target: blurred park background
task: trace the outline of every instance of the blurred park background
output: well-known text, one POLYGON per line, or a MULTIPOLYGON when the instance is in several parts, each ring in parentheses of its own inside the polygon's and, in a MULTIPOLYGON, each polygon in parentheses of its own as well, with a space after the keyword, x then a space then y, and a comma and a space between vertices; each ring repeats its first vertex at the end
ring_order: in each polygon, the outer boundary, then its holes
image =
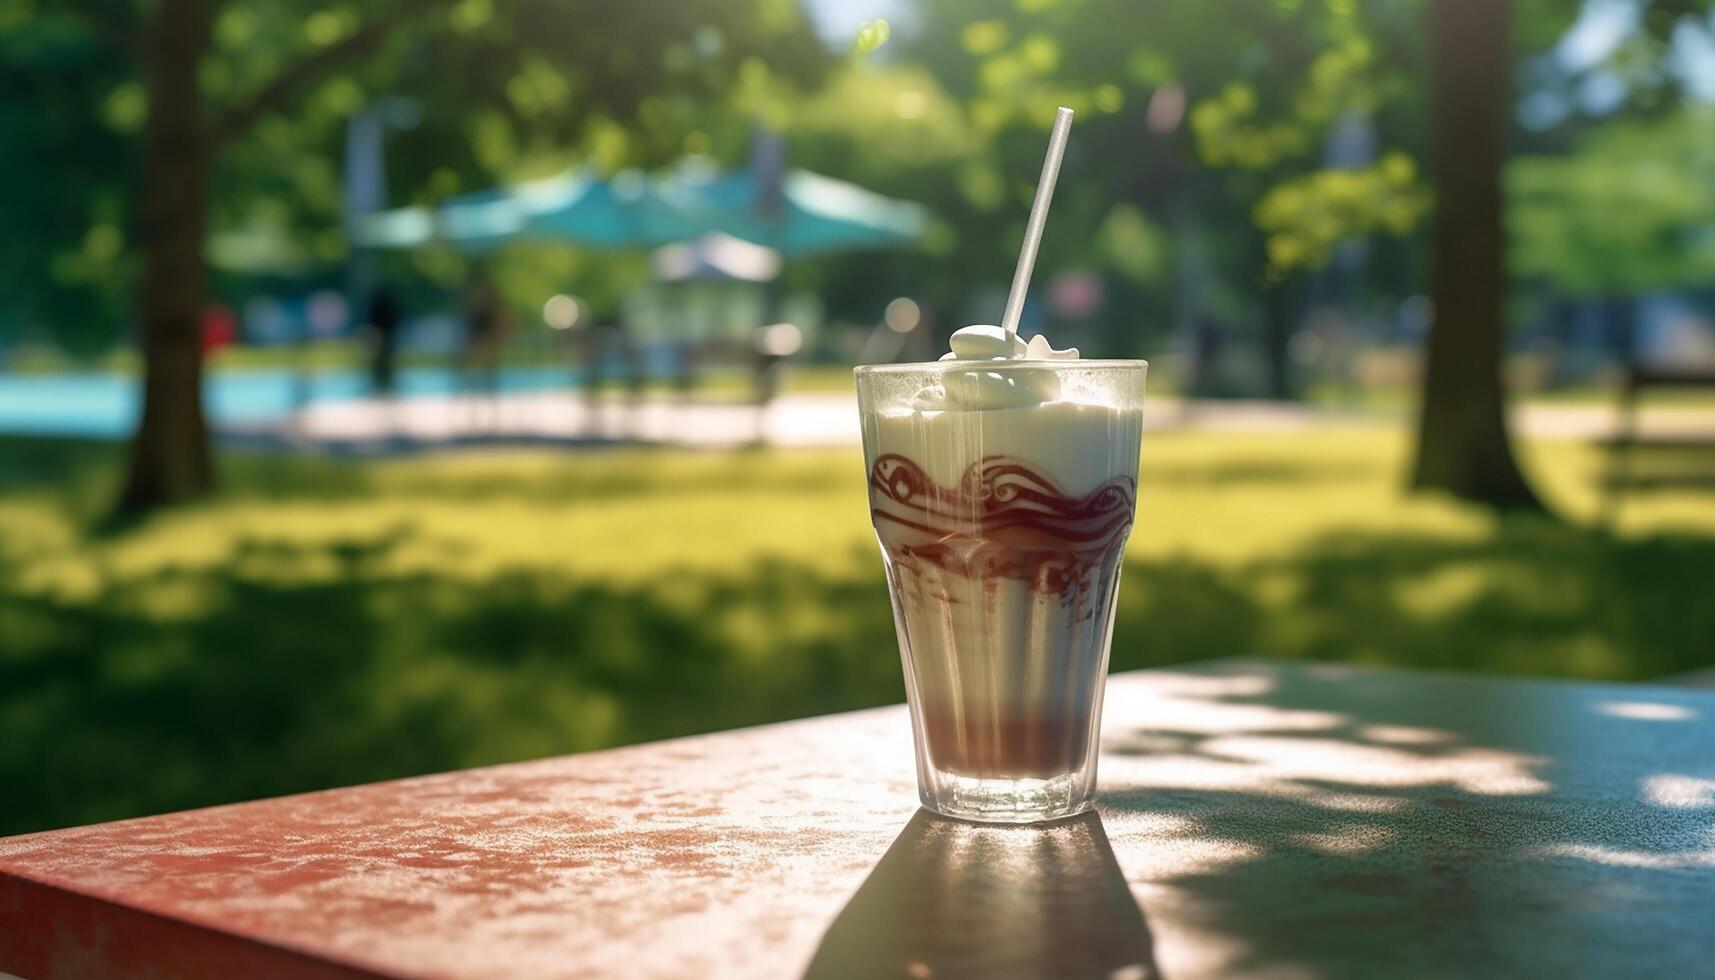
POLYGON ((868 522, 849 370, 856 363, 934 358, 959 325, 997 322, 1055 106, 1079 112, 1021 328, 1095 355, 1152 360, 1140 500, 1117 616, 1115 670, 1242 654, 1615 680, 1687 677, 1715 660, 1715 17, 1697 0, 627 0, 0 0, 0 818, 3 834, 645 740, 902 700, 887 594, 868 522))

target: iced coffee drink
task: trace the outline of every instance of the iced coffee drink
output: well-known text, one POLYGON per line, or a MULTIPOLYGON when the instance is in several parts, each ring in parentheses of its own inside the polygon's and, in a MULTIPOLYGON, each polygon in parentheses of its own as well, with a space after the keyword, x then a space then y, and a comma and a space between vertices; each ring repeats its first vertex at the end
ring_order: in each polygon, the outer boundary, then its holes
POLYGON ((951 353, 937 363, 860 368, 857 374, 872 519, 886 565, 915 730, 923 803, 947 816, 1026 822, 1080 812, 1093 799, 1098 728, 1121 558, 1134 513, 1146 364, 1141 361, 1088 361, 998 327, 967 327, 953 335, 951 353))

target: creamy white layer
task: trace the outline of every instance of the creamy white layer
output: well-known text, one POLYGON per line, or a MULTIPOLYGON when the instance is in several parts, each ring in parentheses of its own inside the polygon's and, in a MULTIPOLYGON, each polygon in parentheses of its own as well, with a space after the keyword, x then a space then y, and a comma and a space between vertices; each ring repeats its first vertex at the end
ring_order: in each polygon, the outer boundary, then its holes
POLYGON ((1053 481, 1065 494, 1076 497, 1087 494, 1114 477, 1136 478, 1142 433, 1142 410, 1055 401, 1024 406, 981 409, 911 408, 865 413, 863 420, 867 467, 872 470, 879 456, 901 454, 921 467, 935 483, 954 488, 970 467, 986 457, 1001 456, 1018 460, 1053 481))

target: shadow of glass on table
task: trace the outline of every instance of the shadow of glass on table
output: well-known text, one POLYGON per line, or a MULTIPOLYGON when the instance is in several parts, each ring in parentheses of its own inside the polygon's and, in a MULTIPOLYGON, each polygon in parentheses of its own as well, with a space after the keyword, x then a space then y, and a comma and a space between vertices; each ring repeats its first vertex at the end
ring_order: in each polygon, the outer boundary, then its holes
POLYGON ((810 980, 865 978, 1055 977, 1142 980, 1156 977, 1151 933, 1118 865, 1099 816, 1093 812, 1047 824, 1024 826, 990 826, 949 819, 920 809, 828 929, 805 975, 810 980))

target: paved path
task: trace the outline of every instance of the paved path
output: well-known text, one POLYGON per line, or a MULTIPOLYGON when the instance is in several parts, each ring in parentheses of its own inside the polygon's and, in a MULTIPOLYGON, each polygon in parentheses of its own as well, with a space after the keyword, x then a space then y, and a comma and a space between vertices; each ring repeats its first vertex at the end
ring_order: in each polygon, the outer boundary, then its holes
MULTIPOLYGON (((781 447, 851 446, 860 441, 854 398, 843 394, 795 394, 781 397, 764 412, 745 404, 654 399, 634 407, 612 399, 595 411, 580 393, 540 392, 489 398, 426 396, 399 401, 360 400, 314 403, 292 423, 227 427, 226 436, 244 442, 302 444, 352 452, 381 451, 472 442, 604 443, 621 440, 716 448, 760 442, 781 447)), ((1287 432, 1326 428, 1399 425, 1399 417, 1262 401, 1184 401, 1159 398, 1146 405, 1146 432, 1287 432)), ((1614 411, 1606 406, 1535 406, 1521 408, 1516 417, 1520 431, 1528 436, 1579 439, 1606 439, 1614 429, 1614 411)), ((1646 411, 1645 425, 1648 432, 1683 437, 1715 437, 1715 408, 1662 408, 1646 411)))

